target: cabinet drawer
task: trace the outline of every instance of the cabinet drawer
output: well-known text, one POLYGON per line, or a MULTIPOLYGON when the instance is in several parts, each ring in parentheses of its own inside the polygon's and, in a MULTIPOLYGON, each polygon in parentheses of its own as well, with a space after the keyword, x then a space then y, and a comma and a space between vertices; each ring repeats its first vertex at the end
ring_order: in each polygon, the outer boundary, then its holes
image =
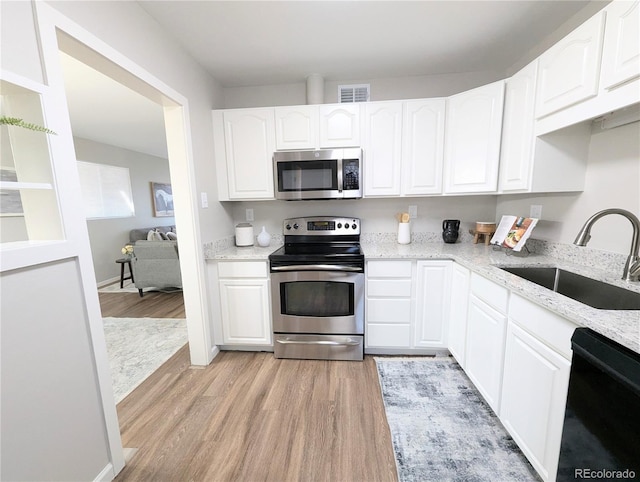
POLYGON ((267 262, 218 262, 218 274, 220 278, 268 278, 267 262))
POLYGON ((412 262, 405 260, 394 260, 392 261, 369 261, 367 264, 367 276, 371 278, 393 278, 406 277, 410 278, 412 274, 412 262))
POLYGON ((507 313, 509 292, 507 288, 501 286, 477 274, 473 273, 471 277, 471 292, 504 315, 507 313))
POLYGON ((379 297, 411 297, 411 279, 406 280, 369 280, 367 284, 367 292, 368 296, 379 297))
POLYGON ((368 299, 365 315, 367 322, 398 323, 410 323, 411 319, 411 299, 368 299))
POLYGON ((382 324, 368 324, 366 331, 367 347, 387 347, 408 348, 410 345, 410 325, 382 324))
POLYGON ((546 309, 519 296, 514 294, 511 298, 509 306, 509 318, 550 347, 558 352, 567 359, 571 360, 572 355, 571 344, 571 338, 577 325, 566 319, 553 313, 546 309))

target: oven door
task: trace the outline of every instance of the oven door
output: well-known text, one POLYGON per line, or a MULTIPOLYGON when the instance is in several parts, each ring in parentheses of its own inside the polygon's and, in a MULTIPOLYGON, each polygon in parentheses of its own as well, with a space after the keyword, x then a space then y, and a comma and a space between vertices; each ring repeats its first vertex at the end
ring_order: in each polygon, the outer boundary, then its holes
POLYGON ((306 267, 304 271, 271 272, 273 327, 275 333, 355 335, 364 333, 364 274, 339 271, 309 270, 313 267, 306 267))

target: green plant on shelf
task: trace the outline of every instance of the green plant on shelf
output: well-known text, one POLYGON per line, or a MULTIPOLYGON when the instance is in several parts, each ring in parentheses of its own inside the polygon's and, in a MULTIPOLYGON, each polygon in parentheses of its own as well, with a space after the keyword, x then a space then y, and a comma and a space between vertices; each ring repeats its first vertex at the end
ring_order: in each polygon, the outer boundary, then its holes
POLYGON ((0 116, 0 125, 4 125, 20 127, 31 130, 35 131, 42 132, 49 134, 57 135, 55 132, 45 127, 30 123, 25 122, 23 119, 4 116, 0 116))

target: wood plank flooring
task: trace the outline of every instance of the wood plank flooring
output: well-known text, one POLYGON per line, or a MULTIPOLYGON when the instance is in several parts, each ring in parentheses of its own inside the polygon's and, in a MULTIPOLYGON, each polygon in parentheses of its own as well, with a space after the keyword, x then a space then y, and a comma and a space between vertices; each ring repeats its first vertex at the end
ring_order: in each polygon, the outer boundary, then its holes
POLYGON ((103 317, 117 317, 140 318, 144 317, 157 318, 186 318, 182 291, 172 292, 173 293, 153 292, 145 293, 142 298, 136 293, 98 293, 103 317))
POLYGON ((350 482, 397 481, 396 468, 374 360, 367 356, 364 362, 293 360, 276 360, 271 353, 239 352, 223 352, 206 368, 189 367, 188 346, 185 346, 117 406, 124 446, 139 449, 118 477, 116 481, 259 481, 350 482))

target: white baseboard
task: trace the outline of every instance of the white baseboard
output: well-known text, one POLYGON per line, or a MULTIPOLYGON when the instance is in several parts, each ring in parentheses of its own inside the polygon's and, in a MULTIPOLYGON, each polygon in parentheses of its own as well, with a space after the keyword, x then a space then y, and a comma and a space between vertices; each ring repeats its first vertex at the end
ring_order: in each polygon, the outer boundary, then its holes
POLYGON ((98 474, 94 480, 94 482, 110 482, 110 481, 114 480, 115 476, 112 464, 108 463, 102 471, 98 474))
POLYGON ((112 284, 116 282, 119 282, 120 278, 120 276, 117 276, 110 279, 101 281, 97 285, 98 289, 102 288, 105 286, 112 284))

